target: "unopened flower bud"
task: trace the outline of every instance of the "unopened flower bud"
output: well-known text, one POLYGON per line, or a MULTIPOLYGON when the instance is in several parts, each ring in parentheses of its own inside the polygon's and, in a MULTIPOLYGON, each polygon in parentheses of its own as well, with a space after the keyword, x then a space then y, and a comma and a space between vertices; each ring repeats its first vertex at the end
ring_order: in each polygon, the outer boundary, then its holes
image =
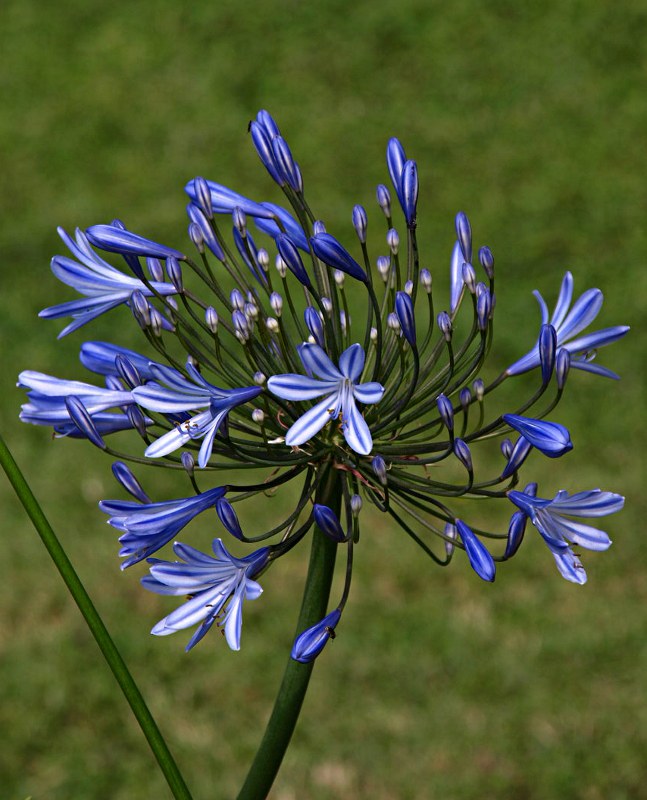
POLYGON ((145 329, 149 327, 151 323, 150 316, 150 307, 148 302, 142 292, 138 289, 137 289, 131 293, 130 300, 130 306, 133 314, 136 320, 142 329, 145 329))
POLYGON ((301 663, 310 663, 319 655, 329 640, 335 637, 335 629, 341 617, 341 611, 338 607, 315 625, 302 632, 295 640, 291 653, 291 658, 301 663))
POLYGON ((400 332, 400 323, 397 316, 394 312, 390 312, 387 317, 387 326, 395 332, 400 332))
POLYGON ((256 255, 258 264, 260 265, 264 272, 268 272, 269 268, 270 260, 269 254, 265 248, 259 248, 256 255))
POLYGON ((205 311, 205 319, 206 325, 213 334, 217 333, 219 320, 218 315, 215 309, 210 305, 205 311))
POLYGON ((456 438, 454 442, 454 452, 456 456, 461 462, 468 472, 472 473, 473 467, 472 458, 470 449, 466 442, 460 438, 456 438))
POLYGON ((387 469, 386 464, 383 457, 379 455, 375 455, 371 462, 371 465, 374 472, 381 484, 385 486, 387 483, 387 469))
POLYGON ((398 231, 392 228, 388 231, 387 236, 387 243, 393 255, 398 253, 400 241, 398 231))
POLYGON ((332 509, 325 505, 314 503, 313 513, 315 522, 319 529, 327 536, 335 542, 340 542, 344 541, 346 537, 339 520, 337 516, 332 509))
POLYGON ((388 188, 384 184, 379 184, 376 191, 376 196, 378 204, 387 218, 391 217, 391 200, 388 188))
POLYGON ((250 330, 248 321, 245 315, 240 310, 235 310, 232 314, 232 321, 237 338, 242 342, 246 342, 249 338, 250 330))
POLYGON ((151 276, 152 281, 157 282, 164 282, 164 273, 162 265, 159 259, 151 257, 147 257, 146 261, 149 272, 151 276))
POLYGON ((396 292, 395 307, 398 320, 403 333, 406 339, 412 347, 415 347, 416 341, 416 329, 413 302, 410 296, 405 292, 396 292))
POLYGON ((361 510, 363 504, 360 495, 356 494, 353 494, 350 499, 351 512, 354 517, 357 518, 361 510))
POLYGON ((280 330, 280 328, 278 320, 272 317, 268 317, 266 320, 266 327, 269 332, 275 334, 280 330))
POLYGON ((233 209, 232 216, 233 223, 235 227, 244 239, 247 235, 247 218, 245 212, 238 206, 233 209))
POLYGON ((163 329, 163 319, 161 314, 155 307, 151 306, 149 311, 150 315, 150 326, 153 333, 157 338, 161 337, 163 329))
POLYGON ((462 268, 462 273, 463 281, 471 294, 474 294, 476 289, 476 276, 475 271, 473 267, 470 263, 463 263, 462 268))
POLYGON ((376 264, 378 272, 385 283, 388 280, 391 268, 390 258, 386 256, 381 256, 377 258, 376 264))
POLYGON ((195 459, 192 453, 188 451, 183 451, 181 457, 181 461, 183 466, 185 470, 189 476, 193 476, 195 469, 195 459))
POLYGON ((329 315, 332 313, 333 307, 332 301, 327 297, 321 297, 321 303, 327 315, 329 315))
POLYGON ((555 328, 549 324, 541 326, 538 346, 543 384, 547 386, 552 376, 553 370, 555 366, 557 345, 557 334, 555 328))
POLYGON ((86 407, 80 398, 74 395, 70 395, 65 398, 65 403, 69 416, 80 432, 84 436, 97 447, 101 450, 106 448, 105 442, 99 433, 86 407))
POLYGON ((267 377, 262 371, 258 371, 254 373, 253 379, 255 384, 260 386, 265 384, 267 377))
POLYGON ((438 326, 444 337, 447 342, 451 341, 452 335, 452 324, 450 316, 447 312, 443 311, 437 315, 437 322, 438 326))
POLYGON ((182 272, 179 261, 174 257, 169 257, 166 261, 166 268, 169 279, 173 284, 176 290, 180 293, 183 291, 183 285, 182 272))
POLYGON ((455 525, 451 523, 446 523, 444 530, 445 537, 449 537, 449 540, 445 539, 444 543, 446 555, 448 559, 451 557, 455 549, 454 541, 457 537, 457 530, 455 525))
POLYGON ((216 511, 220 520, 225 528, 231 535, 240 540, 245 538, 232 504, 226 498, 222 497, 216 501, 216 511))
POLYGON ((320 220, 316 220, 313 224, 313 235, 316 236, 327 232, 326 231, 325 224, 320 220))
POLYGON ((333 274, 335 282, 340 288, 344 286, 345 278, 345 274, 340 270, 334 270, 333 274))
POLYGON ((501 451, 503 455, 508 461, 512 453, 513 445, 511 440, 506 437, 501 441, 500 446, 501 451))
POLYGON ((273 311, 277 317, 281 316, 283 304, 282 296, 276 292, 272 292, 270 296, 270 305, 273 311))
POLYGON ((365 209, 360 205, 355 205, 352 214, 352 221, 356 231, 358 238, 361 243, 365 243, 367 234, 367 215, 365 209))
POLYGON ((280 254, 277 254, 275 261, 275 266, 281 278, 285 278, 287 273, 287 266, 280 254))
POLYGON ((151 420, 147 420, 142 411, 137 405, 128 405, 125 411, 131 425, 142 438, 146 438, 146 430, 147 424, 151 424, 151 420))
POLYGON ((421 285, 428 294, 432 291, 432 276, 429 270, 424 267, 420 272, 419 279, 421 285))
POLYGON ((482 402, 485 392, 485 388, 484 383, 482 379, 478 378, 478 379, 474 380, 472 386, 474 393, 476 396, 478 401, 482 402))
POLYGON ((478 253, 479 261, 489 279, 492 280, 494 276, 494 258, 489 247, 485 246, 480 248, 478 253))
POLYGON ((242 311, 245 305, 245 299, 243 294, 238 288, 234 288, 230 294, 230 301, 232 308, 237 310, 242 311))
POLYGON ((465 387, 459 391, 459 401, 464 411, 467 411, 471 402, 472 397, 469 388, 465 387))
POLYGON ((322 319, 320 313, 311 306, 309 306, 305 309, 304 316, 305 322, 307 327, 314 339, 316 344, 323 348, 325 347, 324 332, 322 319))
POLYGON ((132 361, 126 356, 122 354, 118 354, 115 358, 115 366, 119 375, 131 389, 142 384, 141 376, 132 361))
POLYGON ((188 231, 189 237, 200 254, 204 254, 205 250, 205 246, 203 234, 201 228, 197 224, 192 222, 188 227, 188 231))
POLYGON ((451 401, 443 394, 438 396, 436 401, 437 407, 443 422, 449 431, 453 431, 454 423, 454 413, 451 401))
POLYGON ((461 211, 456 214, 455 223, 457 238, 460 245, 464 261, 470 263, 472 259, 472 236, 471 227, 467 215, 461 211))
POLYGON ((265 418, 265 414, 263 410, 258 408, 253 410, 252 415, 252 420, 259 425, 263 424, 265 418))
POLYGON ((377 328, 373 326, 370 331, 370 336, 371 342, 376 343, 378 339, 378 333, 377 328))

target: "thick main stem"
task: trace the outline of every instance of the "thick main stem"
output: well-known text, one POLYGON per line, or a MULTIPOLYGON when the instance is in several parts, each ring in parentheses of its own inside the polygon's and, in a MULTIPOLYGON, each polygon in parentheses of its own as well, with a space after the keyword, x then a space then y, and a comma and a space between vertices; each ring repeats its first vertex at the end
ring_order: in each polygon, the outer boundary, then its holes
MULTIPOLYGON (((266 798, 278 771, 294 730, 308 686, 314 663, 302 664, 290 658, 286 667, 280 688, 262 740, 237 800, 262 800, 266 798)), ((321 620, 326 614, 334 568, 337 545, 315 526, 313 536, 309 566, 296 633, 301 633, 321 620)), ((330 465, 325 465, 326 473, 316 493, 316 502, 330 507, 338 516, 341 508, 341 488, 338 472, 330 465)))

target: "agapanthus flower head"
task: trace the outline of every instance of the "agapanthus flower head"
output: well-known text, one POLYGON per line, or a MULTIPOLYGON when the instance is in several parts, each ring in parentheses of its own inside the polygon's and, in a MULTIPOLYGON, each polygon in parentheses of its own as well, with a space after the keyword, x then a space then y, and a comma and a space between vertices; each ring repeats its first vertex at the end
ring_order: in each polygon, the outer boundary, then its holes
MULTIPOLYGON (((101 508, 118 531, 123 569, 148 558, 151 570, 143 585, 156 593, 190 597, 152 629, 159 636, 197 625, 189 650, 214 626, 222 628, 231 648, 239 649, 243 601, 259 596, 258 576, 303 541, 346 553, 343 589, 334 610, 297 636, 291 656, 304 664, 316 658, 335 633, 350 591, 354 549, 377 531, 368 508, 389 518, 385 530, 403 533, 439 566, 462 559, 486 582, 494 581, 497 563, 519 554, 528 519, 540 530, 565 577, 583 583, 584 573, 572 545, 602 549, 610 543, 606 534, 571 519, 617 512, 623 499, 611 492, 559 493, 552 501, 538 498, 534 482, 517 491, 521 475, 541 453, 556 460, 574 448, 569 432, 553 415, 558 402, 571 391, 570 367, 614 376, 592 362, 595 349, 625 336, 625 325, 583 334, 600 310, 602 292, 588 289, 571 308, 573 278, 567 273, 552 317, 538 292, 543 319, 536 347, 499 375, 490 375, 487 358, 493 349, 494 317, 498 315, 493 252, 479 241, 478 222, 459 210, 451 229, 455 244, 441 259, 449 266, 449 296, 438 294, 435 263, 423 263, 418 244, 420 186, 424 165, 410 158, 398 138, 388 140, 384 178, 391 177, 397 204, 383 182, 376 188, 374 209, 354 204, 348 237, 333 229, 305 195, 303 177, 286 138, 270 114, 262 109, 250 124, 251 143, 269 176, 267 193, 282 191, 286 207, 267 199, 254 199, 200 176, 187 182, 188 246, 170 246, 133 233, 118 219, 61 236, 72 255, 53 259, 53 273, 83 297, 44 310, 40 316, 73 318, 61 335, 69 334, 117 305, 126 305, 145 339, 142 349, 128 349, 119 342, 87 341, 81 345, 81 364, 105 382, 100 386, 27 370, 18 379, 28 393, 21 420, 52 427, 57 437, 88 440, 114 457, 114 478, 130 498, 102 501, 101 508), (202 513, 248 555, 234 556, 215 538, 212 556, 175 541, 176 562, 152 558, 202 513), (184 485, 173 500, 157 500, 152 480, 145 491, 127 462, 167 467, 184 485), (253 496, 269 506, 284 487, 289 494, 289 510, 265 529, 263 512, 255 515, 259 530, 252 530, 241 508, 253 496), (500 383, 540 366, 530 397, 508 394, 505 407, 496 392, 500 383), (486 508, 510 500, 514 506, 507 531, 489 530, 486 508), (467 501, 482 514, 472 518, 467 501)), ((497 282, 511 275, 505 264, 497 267, 497 282)))

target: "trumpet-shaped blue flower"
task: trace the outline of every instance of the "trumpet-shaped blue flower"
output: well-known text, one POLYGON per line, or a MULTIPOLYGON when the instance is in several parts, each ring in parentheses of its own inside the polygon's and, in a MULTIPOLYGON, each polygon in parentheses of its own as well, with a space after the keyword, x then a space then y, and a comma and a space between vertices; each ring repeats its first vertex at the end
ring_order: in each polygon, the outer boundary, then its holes
POLYGON ((130 405, 134 402, 131 391, 123 391, 100 387, 78 381, 65 380, 34 371, 24 371, 19 375, 18 386, 29 389, 28 402, 21 407, 20 419, 31 424, 58 426, 72 422, 65 401, 67 397, 74 396, 80 398, 89 414, 93 415, 111 408, 130 405))
POLYGON ((569 431, 562 424, 520 416, 513 414, 504 414, 502 419, 525 438, 528 443, 535 447, 548 457, 556 458, 573 449, 569 431))
POLYGON ((509 499, 524 512, 540 533, 553 554, 558 568, 563 577, 572 582, 582 584, 586 582, 587 576, 578 557, 569 546, 570 543, 592 550, 606 550, 612 543, 606 532, 572 519, 572 517, 595 517, 604 516, 621 510, 624 504, 624 497, 614 493, 595 489, 570 495, 564 490, 559 491, 552 500, 534 497, 522 492, 514 491, 507 492, 509 499))
MULTIPOLYGON (((207 180, 206 184, 211 195, 211 203, 213 212, 231 214, 235 208, 239 208, 249 216, 271 219, 275 216, 272 210, 259 203, 255 202, 220 184, 207 180)), ((185 185, 185 191, 195 204, 200 205, 199 195, 193 179, 185 185)))
POLYGON ((179 251, 153 241, 127 230, 120 225, 109 225, 101 224, 92 226, 86 230, 87 237, 91 244, 105 251, 121 254, 165 259, 171 257, 184 261, 187 257, 179 251))
POLYGON ((129 567, 154 553, 170 541, 196 516, 216 504, 217 500, 224 496, 226 488, 217 487, 192 497, 144 504, 128 500, 112 500, 100 501, 99 508, 112 517, 107 521, 112 527, 125 532, 119 539, 122 546, 119 555, 126 559, 121 565, 122 570, 129 567))
MULTIPOLYGON (((63 255, 52 258, 51 267, 52 271, 57 278, 83 295, 83 299, 74 300, 43 309, 38 315, 43 318, 57 318, 71 316, 73 321, 64 328, 57 337, 60 338, 77 329, 104 313, 124 303, 128 303, 133 292, 138 290, 145 296, 151 297, 153 293, 139 278, 127 276, 100 258, 92 248, 85 234, 77 229, 74 241, 63 229, 59 228, 58 233, 77 261, 63 255)), ((158 294, 165 295, 177 294, 176 289, 172 284, 163 282, 152 282, 151 285, 158 294)))
POLYGON ((309 400, 325 395, 324 399, 299 418, 287 432, 285 439, 286 445, 295 446, 303 444, 315 436, 330 419, 341 417, 343 434, 350 448, 361 455, 368 455, 372 448, 372 438, 369 428, 357 407, 356 400, 366 404, 373 404, 380 401, 384 393, 384 387, 375 381, 358 385, 364 366, 365 356, 361 345, 353 344, 341 354, 338 369, 333 363, 322 348, 315 344, 303 344, 297 349, 307 372, 320 376, 318 379, 297 374, 286 374, 273 376, 268 381, 268 388, 276 395, 284 399, 295 401, 309 400))
POLYGON ((160 365, 151 365, 151 373, 157 382, 150 382, 133 390, 133 395, 137 403, 146 409, 167 414, 175 414, 205 407, 208 409, 179 424, 148 447, 145 453, 147 457, 156 458, 169 454, 193 439, 203 439, 198 456, 198 464, 202 469, 207 463, 211 455, 214 439, 222 422, 232 409, 256 397, 263 389, 258 386, 229 390, 221 389, 207 382, 189 361, 186 367, 191 379, 187 379, 174 369, 160 365))
MULTIPOLYGON (((623 337, 629 330, 629 326, 615 326, 590 333, 578 338, 574 338, 593 322, 600 311, 603 301, 603 294, 599 289, 593 288, 584 292, 569 311, 573 294, 573 276, 568 271, 563 278, 559 295, 552 315, 550 319, 546 302, 538 291, 533 292, 540 305, 542 317, 542 325, 550 324, 555 329, 557 337, 556 347, 566 349, 571 355, 570 366, 604 376, 617 379, 618 375, 611 370, 592 363, 593 351, 600 347, 611 343, 623 337)), ((516 375, 530 370, 540 365, 539 340, 537 345, 528 353, 505 370, 508 375, 516 375)))
POLYGON ((270 551, 268 547, 262 548, 243 558, 236 558, 229 553, 220 539, 214 539, 212 546, 215 558, 184 544, 175 543, 173 547, 175 553, 182 561, 169 562, 156 559, 149 559, 151 575, 143 578, 141 582, 146 589, 159 594, 178 596, 189 595, 190 599, 155 625, 151 633, 161 637, 201 623, 186 647, 187 652, 199 642, 215 623, 224 630, 226 641, 232 650, 240 650, 243 600, 256 600, 262 593, 262 587, 253 579, 267 564, 270 551))

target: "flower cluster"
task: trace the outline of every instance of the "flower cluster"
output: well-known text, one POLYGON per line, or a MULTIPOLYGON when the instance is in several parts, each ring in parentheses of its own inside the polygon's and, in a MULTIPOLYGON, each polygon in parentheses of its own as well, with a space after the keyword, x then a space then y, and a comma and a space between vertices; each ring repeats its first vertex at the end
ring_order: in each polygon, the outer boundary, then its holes
POLYGON ((538 292, 542 318, 537 338, 529 351, 488 384, 481 376, 492 343, 495 302, 494 257, 486 245, 474 253, 469 219, 461 211, 455 216, 456 242, 449 260, 450 291, 446 300, 435 295, 430 270, 421 266, 417 238, 418 172, 397 139, 389 140, 386 159, 396 203, 386 185, 377 186, 377 252, 368 246, 368 214, 361 205, 352 210, 355 244, 342 244, 314 214, 306 198, 300 169, 272 116, 262 110, 250 126, 251 140, 267 172, 283 192, 287 206, 255 201, 199 176, 185 186, 192 256, 127 230, 119 219, 60 236, 71 254, 53 258, 52 272, 82 297, 42 310, 42 318, 72 318, 60 335, 70 334, 103 314, 125 305, 145 336, 147 355, 109 342, 87 341, 80 348, 81 363, 103 386, 25 370, 18 381, 29 393, 20 419, 53 428, 57 437, 85 438, 117 459, 112 466, 116 480, 134 499, 104 500, 100 505, 120 534, 122 569, 147 559, 151 573, 141 581, 150 592, 190 597, 152 629, 159 636, 198 625, 186 648, 191 649, 215 623, 232 649, 240 648, 243 602, 261 596, 260 575, 309 535, 328 538, 347 553, 346 582, 340 600, 320 622, 298 635, 291 655, 300 662, 312 661, 334 635, 349 593, 353 548, 358 542, 363 504, 385 513, 439 565, 447 565, 459 551, 484 581, 494 581, 497 564, 518 552, 529 519, 541 534, 565 579, 582 584, 587 576, 573 547, 603 550, 611 544, 607 534, 572 518, 605 516, 622 508, 623 497, 596 489, 542 499, 534 482, 518 491, 520 469, 533 449, 552 459, 573 449, 568 429, 548 417, 562 397, 571 367, 614 378, 618 376, 594 361, 597 349, 622 337, 629 330, 624 325, 585 333, 602 307, 601 291, 588 289, 573 303, 573 276, 565 275, 552 317, 538 292), (297 482, 294 507, 285 520, 267 530, 244 531, 235 509, 240 501, 297 482), (243 557, 232 556, 219 537, 213 540, 213 557, 175 539, 194 518, 213 509, 225 534, 256 548, 243 557), (187 482, 181 497, 153 502, 126 463, 167 465, 187 482), (508 532, 487 531, 458 517, 454 501, 472 498, 512 503, 508 532), (491 394, 503 381, 533 370, 538 378, 532 395, 504 413, 492 413, 491 394), (472 451, 500 436, 503 461, 491 476, 476 476, 472 451), (248 483, 234 480, 246 468, 267 472, 248 483), (170 542, 178 561, 164 561, 153 555, 170 542), (115 433, 130 445, 124 452, 111 444, 115 433), (116 254, 123 262, 118 269, 99 253, 116 254), (396 227, 397 204, 404 222, 396 227))

